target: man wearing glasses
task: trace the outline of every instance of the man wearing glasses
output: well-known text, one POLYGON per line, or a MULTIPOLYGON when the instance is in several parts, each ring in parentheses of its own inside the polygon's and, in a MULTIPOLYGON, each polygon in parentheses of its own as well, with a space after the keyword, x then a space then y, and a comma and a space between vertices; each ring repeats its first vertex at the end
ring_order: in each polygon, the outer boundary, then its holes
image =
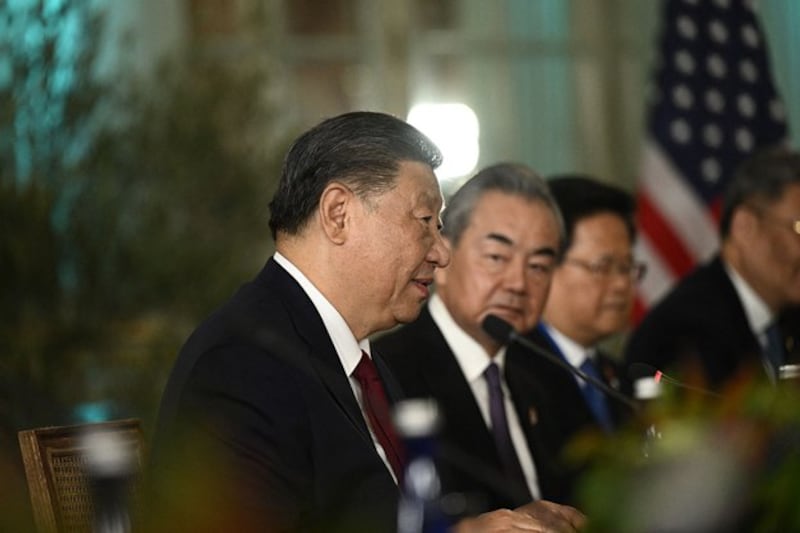
MULTIPOLYGON (((634 204, 632 197, 625 191, 584 175, 566 175, 551 178, 548 183, 564 219, 566 235, 565 250, 554 271, 550 292, 540 324, 531 335, 531 340, 562 358, 571 365, 615 388, 621 388, 617 363, 597 347, 600 343, 626 330, 630 322, 636 285, 645 273, 645 265, 634 260, 633 247, 635 237, 634 204)), ((532 358, 529 362, 551 391, 552 399, 561 411, 557 441, 559 448, 564 446, 577 432, 591 427, 611 434, 628 413, 628 408, 609 398, 593 385, 573 376, 543 358, 532 358)))
POLYGON ((781 148, 759 152, 739 167, 724 197, 720 225, 721 246, 718 254, 678 283, 664 299, 651 310, 631 337, 625 356, 627 363, 642 362, 664 371, 680 373, 684 381, 702 380, 705 387, 720 389, 743 372, 777 381, 781 367, 794 359, 800 332, 798 306, 800 299, 800 154, 781 148))

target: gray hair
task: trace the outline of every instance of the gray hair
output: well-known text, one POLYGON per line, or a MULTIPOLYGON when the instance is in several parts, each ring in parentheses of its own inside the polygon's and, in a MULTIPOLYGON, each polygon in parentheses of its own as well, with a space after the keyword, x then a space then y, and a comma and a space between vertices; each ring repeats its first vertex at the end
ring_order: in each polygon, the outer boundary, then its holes
POLYGON ((468 225, 475 207, 481 197, 487 192, 495 191, 523 198, 530 201, 539 201, 552 211, 557 221, 559 233, 559 251, 563 250, 565 241, 565 233, 562 215, 548 187, 546 180, 525 164, 504 162, 485 167, 458 189, 447 202, 443 215, 443 235, 456 247, 468 225))

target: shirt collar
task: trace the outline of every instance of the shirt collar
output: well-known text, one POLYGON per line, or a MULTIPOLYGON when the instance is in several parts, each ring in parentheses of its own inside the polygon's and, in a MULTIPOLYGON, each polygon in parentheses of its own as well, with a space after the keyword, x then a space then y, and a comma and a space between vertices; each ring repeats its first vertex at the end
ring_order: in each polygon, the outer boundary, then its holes
POLYGON ((579 369, 586 359, 594 357, 595 350, 592 348, 586 348, 565 335, 550 324, 543 322, 541 323, 568 363, 579 369))
POLYGON ((369 339, 358 342, 342 316, 330 302, 302 272, 287 258, 276 251, 273 259, 294 278, 311 300, 320 316, 342 364, 346 374, 350 376, 360 361, 362 351, 371 354, 369 339))
POLYGON ((490 358, 483 347, 457 324, 439 296, 435 292, 429 302, 429 310, 434 321, 440 330, 457 361, 468 382, 472 382, 482 377, 484 372, 492 361, 498 365, 501 375, 503 375, 505 361, 506 347, 501 347, 499 351, 490 358))
POLYGON ((764 331, 774 320, 774 316, 766 303, 762 299, 731 265, 723 262, 726 271, 743 306, 747 320, 752 330, 758 334, 764 331))

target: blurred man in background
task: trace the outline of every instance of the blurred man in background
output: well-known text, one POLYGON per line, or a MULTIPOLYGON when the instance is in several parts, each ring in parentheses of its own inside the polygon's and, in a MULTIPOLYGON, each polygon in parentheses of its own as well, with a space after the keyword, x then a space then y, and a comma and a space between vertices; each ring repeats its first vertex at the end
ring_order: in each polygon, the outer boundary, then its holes
POLYGON ((733 379, 745 373, 777 380, 780 367, 797 355, 800 324, 796 307, 800 302, 800 154, 783 148, 772 148, 757 153, 739 167, 725 194, 720 224, 721 247, 717 255, 679 282, 647 315, 632 336, 626 350, 625 360, 628 364, 640 362, 668 372, 673 370, 714 389, 722 388, 733 379))
MULTIPOLYGON (((635 238, 634 201, 630 194, 620 188, 603 183, 592 177, 579 175, 565 175, 549 179, 548 184, 563 216, 566 234, 565 250, 554 271, 550 294, 545 307, 542 321, 531 336, 532 340, 574 367, 616 389, 620 389, 621 377, 617 362, 602 350, 599 344, 629 328, 637 281, 645 274, 645 266, 634 258, 633 247, 635 238)), ((579 431, 594 427, 610 434, 629 413, 630 409, 595 386, 572 375, 543 358, 536 357, 529 360, 535 374, 548 386, 549 394, 559 409, 557 441, 559 450, 579 431)))

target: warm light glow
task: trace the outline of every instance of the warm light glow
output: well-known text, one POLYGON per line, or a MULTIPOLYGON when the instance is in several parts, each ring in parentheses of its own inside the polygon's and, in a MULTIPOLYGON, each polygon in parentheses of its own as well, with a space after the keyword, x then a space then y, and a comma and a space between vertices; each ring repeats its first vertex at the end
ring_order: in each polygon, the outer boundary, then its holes
POLYGON ((470 107, 461 103, 421 103, 413 106, 408 116, 408 122, 427 135, 442 151, 444 159, 443 163, 435 172, 440 181, 449 180, 465 176, 474 170, 479 158, 479 123, 476 115, 470 107))

